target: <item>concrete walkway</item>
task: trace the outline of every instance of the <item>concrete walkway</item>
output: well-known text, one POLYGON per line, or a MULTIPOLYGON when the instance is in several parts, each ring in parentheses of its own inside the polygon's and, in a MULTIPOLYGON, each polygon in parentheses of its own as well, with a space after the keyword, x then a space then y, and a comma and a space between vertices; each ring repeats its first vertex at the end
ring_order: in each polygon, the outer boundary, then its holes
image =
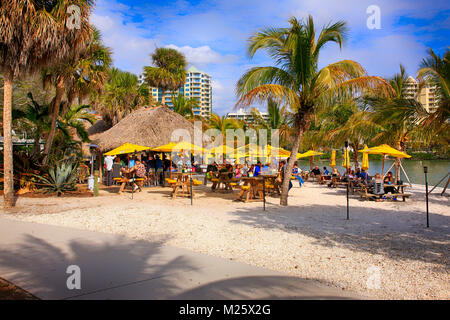
POLYGON ((0 276, 10 281, 42 299, 280 299, 336 299, 361 298, 333 287, 329 287, 312 280, 306 280, 237 262, 164 245, 160 242, 133 240, 122 236, 11 220, 0 217, 0 276), (80 266, 81 274, 81 289, 68 290, 67 279, 72 275, 65 272, 70 265, 80 266))

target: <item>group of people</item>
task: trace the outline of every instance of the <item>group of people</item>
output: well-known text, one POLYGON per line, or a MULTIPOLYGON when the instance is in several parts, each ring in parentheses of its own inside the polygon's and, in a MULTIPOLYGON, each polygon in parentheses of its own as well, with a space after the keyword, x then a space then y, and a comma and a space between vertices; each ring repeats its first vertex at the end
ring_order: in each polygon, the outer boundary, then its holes
POLYGON ((142 183, 137 183, 149 178, 156 185, 163 184, 164 175, 163 175, 164 171, 169 171, 171 166, 171 161, 163 155, 162 160, 159 155, 148 154, 142 157, 132 156, 133 157, 115 156, 106 156, 104 160, 104 164, 106 180, 106 185, 111 186, 116 178, 120 178, 121 182, 121 186, 119 193, 123 191, 127 183, 131 180, 133 183, 133 191, 140 191, 142 183))

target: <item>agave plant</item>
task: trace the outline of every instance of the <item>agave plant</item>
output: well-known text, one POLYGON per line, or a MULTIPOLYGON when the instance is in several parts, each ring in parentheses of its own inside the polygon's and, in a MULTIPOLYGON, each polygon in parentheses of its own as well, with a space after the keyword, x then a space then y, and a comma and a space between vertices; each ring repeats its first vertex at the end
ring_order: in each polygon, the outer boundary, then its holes
POLYGON ((41 176, 37 176, 41 183, 43 187, 42 188, 45 192, 50 193, 54 192, 59 196, 66 192, 76 190, 75 186, 77 177, 77 166, 69 162, 63 162, 58 164, 53 168, 49 169, 48 175, 41 176))

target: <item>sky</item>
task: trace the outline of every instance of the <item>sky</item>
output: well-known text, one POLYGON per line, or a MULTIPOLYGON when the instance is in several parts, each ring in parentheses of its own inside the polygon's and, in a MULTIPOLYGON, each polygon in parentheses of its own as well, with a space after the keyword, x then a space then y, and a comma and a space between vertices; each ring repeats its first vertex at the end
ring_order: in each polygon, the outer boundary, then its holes
POLYGON ((294 16, 298 19, 304 19, 311 13, 318 30, 329 23, 345 20, 349 29, 348 37, 342 49, 336 44, 329 44, 319 56, 319 67, 344 59, 351 59, 360 63, 370 75, 390 77, 399 71, 399 63, 405 65, 408 74, 415 76, 422 60, 427 55, 426 50, 431 47, 436 53, 441 54, 449 47, 450 31, 450 2, 446 0, 425 1, 409 0, 338 0, 211 0, 207 1, 193 0, 96 0, 96 5, 90 21, 102 32, 104 43, 113 49, 114 67, 140 75, 144 66, 152 65, 150 54, 158 47, 169 47, 177 49, 185 54, 189 64, 209 74, 213 80, 213 112, 223 115, 233 111, 236 103, 235 84, 245 71, 256 66, 270 66, 275 64, 265 53, 257 53, 251 60, 246 53, 247 41, 252 34, 264 27, 287 27, 289 17, 294 16), (379 8, 380 27, 369 29, 367 21, 372 21, 373 11, 366 12, 373 4, 379 8))

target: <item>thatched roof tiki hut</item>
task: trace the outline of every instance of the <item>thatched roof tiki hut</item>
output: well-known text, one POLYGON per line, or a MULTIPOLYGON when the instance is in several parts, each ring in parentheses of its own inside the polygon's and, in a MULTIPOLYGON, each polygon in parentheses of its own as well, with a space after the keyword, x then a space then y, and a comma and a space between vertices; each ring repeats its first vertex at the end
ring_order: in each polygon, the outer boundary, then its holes
POLYGON ((194 125, 179 114, 164 106, 150 108, 142 108, 133 112, 123 119, 117 124, 111 128, 101 133, 96 133, 90 136, 92 143, 98 146, 98 151, 101 154, 118 147, 128 142, 134 144, 141 145, 153 148, 172 142, 171 140, 173 131, 177 129, 184 129, 188 131, 192 140, 194 137, 194 125))

